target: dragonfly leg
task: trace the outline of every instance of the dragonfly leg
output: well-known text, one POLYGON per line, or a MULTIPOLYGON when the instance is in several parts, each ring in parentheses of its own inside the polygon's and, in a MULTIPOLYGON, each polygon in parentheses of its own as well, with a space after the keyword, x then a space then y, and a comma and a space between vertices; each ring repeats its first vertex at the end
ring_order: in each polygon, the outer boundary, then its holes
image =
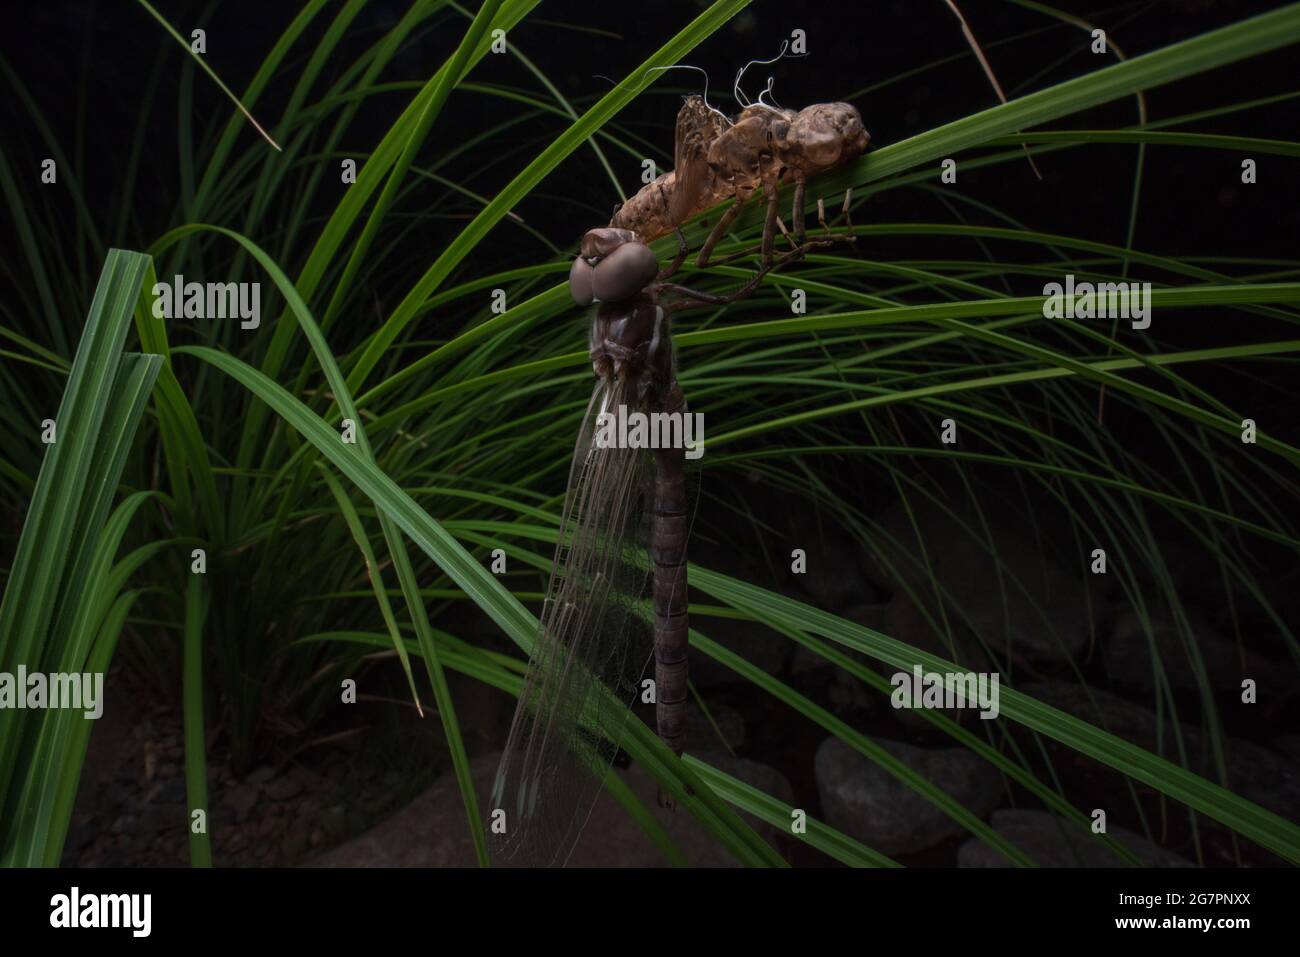
POLYGON ((852 242, 856 242, 856 234, 853 233, 853 227, 850 210, 852 194, 852 188, 850 187, 845 190, 844 200, 841 209, 841 213, 836 222, 838 225, 840 219, 843 219, 847 233, 840 235, 847 235, 847 241, 852 242))
POLYGON ((828 244, 826 240, 808 241, 797 248, 773 257, 767 265, 759 269, 744 286, 729 294, 718 295, 695 290, 673 283, 661 283, 656 286, 656 293, 674 292, 679 298, 663 306, 666 312, 673 313, 683 309, 710 305, 721 306, 746 297, 754 291, 768 273, 792 261, 800 259, 809 249, 828 244))
POLYGON ((731 254, 718 260, 710 262, 707 255, 739 212, 742 201, 738 199, 711 234, 696 264, 701 267, 724 265, 757 252, 761 253, 761 264, 765 269, 772 262, 774 238, 779 220, 778 211, 778 191, 776 181, 764 179, 763 189, 766 200, 764 227, 761 242, 757 245, 731 254))
POLYGON ((826 222, 824 202, 820 197, 817 202, 819 223, 826 232, 826 238, 822 240, 823 245, 838 242, 856 242, 856 236, 852 231, 852 224, 850 210, 852 195, 852 189, 847 187, 840 213, 835 222, 837 226, 842 218, 847 230, 843 232, 835 232, 830 225, 826 222))
POLYGON ((657 277, 657 281, 663 281, 676 273, 684 261, 689 251, 686 239, 679 225, 675 230, 678 243, 678 251, 676 256, 668 266, 661 270, 657 277))
POLYGON ((789 243, 792 249, 798 245, 790 231, 787 228, 782 218, 778 215, 776 223, 782 235, 789 243))
POLYGON ((795 181, 792 208, 792 218, 793 234, 797 244, 801 244, 805 238, 805 220, 804 205, 806 186, 806 178, 800 174, 795 181))
POLYGON ((761 244, 761 264, 766 267, 772 260, 776 221, 778 217, 778 190, 775 182, 764 181, 764 191, 767 197, 767 205, 761 244))
POLYGON ((738 191, 731 207, 726 210, 719 219, 704 242, 696 261, 697 267, 704 268, 717 263, 710 263, 709 258, 718 241, 726 234, 732 222, 738 217, 749 197, 748 194, 743 195, 738 191))

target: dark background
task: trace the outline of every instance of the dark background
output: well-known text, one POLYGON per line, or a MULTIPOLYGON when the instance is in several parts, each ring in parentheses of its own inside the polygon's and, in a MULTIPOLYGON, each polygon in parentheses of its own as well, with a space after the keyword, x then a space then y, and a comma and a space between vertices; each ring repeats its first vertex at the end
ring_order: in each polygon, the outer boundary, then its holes
MULTIPOLYGON (((705 41, 686 61, 709 71, 712 102, 730 113, 732 77, 747 60, 772 57, 794 27, 807 31, 809 54, 749 70, 744 86, 752 99, 772 75, 777 102, 796 107, 820 100, 845 99, 857 105, 877 148, 993 105, 996 98, 943 0, 802 4, 758 1, 705 41)), ((137 190, 133 228, 125 237, 105 233, 112 244, 141 249, 177 223, 178 117, 170 91, 186 54, 139 5, 123 0, 95 3, 53 0, 29 7, 3 36, 3 55, 69 153, 84 157, 87 203, 107 228, 128 145, 139 126, 147 135, 142 180, 155 188, 137 190), (153 71, 161 66, 161 90, 148 117, 139 111, 153 71)), ((1289 157, 1258 156, 1258 183, 1241 185, 1241 155, 1233 152, 1155 146, 1147 150, 1134 243, 1139 250, 1166 255, 1294 258, 1300 246, 1300 175, 1289 157)), ((1137 159, 1133 145, 1097 145, 1053 152, 1038 159, 1040 183, 1026 161, 960 172, 959 191, 1034 229, 1124 245, 1137 159)), ((704 7, 699 1, 621 4, 548 0, 508 37, 580 112, 630 70, 704 7)), ((965 0, 960 6, 1010 98, 1115 62, 1114 55, 1092 55, 1088 32, 1004 0, 965 0)), ((1261 0, 1162 0, 1109 4, 1074 2, 1055 6, 1107 30, 1109 40, 1131 57, 1282 5, 1261 0)), ((156 6, 184 37, 197 25, 207 29, 207 62, 239 94, 299 5, 283 2, 173 3, 156 6)), ((563 251, 621 201, 591 150, 576 150, 515 212, 563 251)), ((1296 75, 1296 50, 1285 49, 1147 92, 1151 122, 1287 91, 1296 75)), ((672 125, 681 93, 700 90, 699 74, 673 70, 616 117, 618 125, 654 147, 646 153, 665 169, 671 165, 672 125)), ((464 157, 458 182, 487 197, 509 181, 563 121, 551 115, 464 157)), ((1256 341, 1270 334, 1257 323, 1212 310, 1194 310, 1160 325, 1159 335, 1170 349, 1256 341)), ((1213 117, 1180 129, 1293 140, 1300 125, 1300 100, 1213 117)), ((422 155, 510 115, 513 104, 463 90, 452 95, 422 155)), ((894 189, 871 197, 854 213, 857 222, 951 222, 954 210, 920 189, 894 189)), ((381 79, 423 82, 452 51, 468 19, 419 32, 381 79)), ((1236 407, 1274 407, 1285 398, 1269 382, 1201 364, 1186 374, 1236 407)), ((472 268, 514 266, 551 257, 551 249, 503 223, 475 252, 472 268)), ((362 154, 377 142, 410 94, 404 91, 373 99, 347 135, 344 147, 362 154)), ((983 256, 972 241, 923 238, 859 243, 860 254, 888 260, 941 251, 983 256)), ((38 134, 15 96, 1 106, 5 150, 18 170, 39 146, 38 134)), ((364 49, 408 8, 405 3, 377 0, 366 5, 344 40, 352 54, 364 49)), ((226 122, 231 106, 206 76, 195 74, 193 120, 197 137, 226 122)), ((1129 97, 1065 119, 1047 128, 1114 128, 1137 123, 1136 99, 1129 97)), ((512 56, 491 56, 469 78, 536 90, 536 79, 512 56)), ((430 261, 464 222, 430 217, 412 234, 428 246, 430 261)), ((272 131, 294 73, 265 92, 254 113, 272 131)), ((639 188, 640 162, 606 149, 624 191, 639 188)), ((389 307, 405 292, 411 278, 397 275, 373 293, 389 307)), ((332 17, 321 16, 298 45, 307 50, 332 17)), ((1015 244, 998 250, 1007 260, 1036 255, 1031 247, 1015 244)), ((1272 426, 1279 438, 1295 441, 1293 416, 1272 426)), ((250 151, 267 148, 248 127, 240 144, 250 151)), ((0 228, 0 251, 12 251, 13 231, 0 228)), ((1043 290, 1006 280, 1008 289, 1023 295, 1043 290)), ((970 206, 957 206, 962 215, 979 218, 970 206)), ((305 61, 290 56, 291 71, 305 61)))
MULTIPOLYGON (((779 103, 796 107, 820 100, 847 99, 858 105, 876 146, 885 145, 995 104, 995 99, 955 20, 941 0, 810 4, 758 1, 708 39, 687 60, 710 72, 712 101, 726 112, 736 109, 729 92, 736 69, 750 59, 771 57, 796 26, 808 32, 809 56, 751 68, 744 85, 752 98, 772 74, 779 103), (951 56, 957 61, 884 85, 888 79, 951 56)), ((124 159, 120 152, 139 122, 138 102, 159 56, 179 67, 184 52, 141 7, 126 0, 98 3, 52 0, 26 7, 26 18, 10 20, 2 42, 4 58, 26 85, 56 136, 69 141, 84 122, 90 195, 111 193, 124 159)), ((1168 148, 1148 150, 1138 246, 1175 255, 1212 254, 1231 246, 1237 255, 1294 256, 1300 227, 1300 186, 1290 161, 1264 157, 1256 186, 1242 190, 1238 155, 1168 148)), ((704 7, 691 1, 624 4, 547 0, 511 34, 510 41, 581 108, 609 88, 597 75, 620 78, 704 7)), ((1046 181, 1037 183, 1027 163, 963 174, 960 185, 1033 226, 1049 225, 1082 237, 1123 242, 1132 181, 1134 147, 1116 145, 1057 152, 1039 161, 1046 181)), ((1088 51, 1089 34, 1003 0, 963 0, 961 7, 1010 97, 1116 62, 1088 51)), ((1055 6, 1099 25, 1131 57, 1282 5, 1258 0, 1150 0, 1136 3, 1059 3, 1055 6)), ((287 2, 225 2, 205 14, 205 4, 163 1, 156 7, 184 36, 196 25, 208 30, 208 62, 235 92, 241 91, 298 6, 287 2)), ((1297 75, 1295 49, 1285 49, 1149 92, 1150 119, 1156 120, 1285 91, 1297 75)), ((588 150, 578 150, 519 213, 559 241, 571 242, 618 201, 588 150)), ((617 121, 658 145, 658 162, 668 159, 678 92, 699 89, 698 74, 671 72, 621 113, 617 121)), ((144 161, 157 184, 156 207, 139 210, 146 236, 166 229, 176 162, 177 115, 163 108, 146 119, 151 149, 144 161)), ((1215 118, 1200 127, 1231 134, 1293 139, 1300 124, 1300 106, 1292 102, 1215 118)), ((423 81, 449 53, 460 35, 451 28, 420 34, 385 78, 423 81)), ((455 93, 426 148, 483 125, 503 108, 486 96, 455 93)), ((361 50, 408 5, 377 0, 368 4, 345 40, 361 50)), ((1060 128, 1112 127, 1136 123, 1136 102, 1130 97, 1057 123, 1060 128)), ((397 93, 385 114, 378 99, 349 136, 351 147, 365 150, 386 128, 406 97, 397 93)), ((205 76, 195 78, 195 123, 224 122, 231 107, 205 76)), ((916 208, 916 193, 879 197, 862 219, 920 218, 940 212, 916 208)), ((512 56, 488 58, 469 79, 529 85, 533 79, 512 56)), ((473 157, 483 187, 506 182, 519 168, 496 151, 473 157)), ((13 150, 33 132, 12 101, 4 112, 6 149, 13 150)), ((288 83, 273 86, 254 111, 264 125, 273 126, 288 83)), ((637 185, 639 168, 629 162, 615 168, 627 190, 637 185)))

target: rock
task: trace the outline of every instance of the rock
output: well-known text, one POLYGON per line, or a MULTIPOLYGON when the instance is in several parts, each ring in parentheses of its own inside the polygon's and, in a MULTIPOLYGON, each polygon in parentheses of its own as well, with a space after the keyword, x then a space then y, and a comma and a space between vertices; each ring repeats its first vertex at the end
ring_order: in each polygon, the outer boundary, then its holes
POLYGON ((818 608, 833 612, 856 605, 874 602, 879 597, 875 588, 863 575, 859 567, 858 554, 862 548, 848 536, 828 526, 823 526, 820 535, 806 530, 790 537, 790 549, 798 547, 805 551, 807 563, 806 572, 794 576, 795 581, 818 608))
POLYGON ((276 771, 273 767, 264 765, 259 767, 247 775, 244 782, 255 787, 261 787, 276 777, 276 771))
POLYGON ((1270 743, 1274 749, 1288 756, 1294 761, 1300 761, 1300 735, 1286 735, 1274 739, 1270 743))
POLYGON ((321 824, 327 834, 336 839, 344 836, 347 832, 347 809, 341 805, 334 805, 323 809, 321 816, 321 824))
POLYGON ((774 561, 775 556, 766 556, 756 547, 700 536, 693 536, 689 543, 691 561, 705 568, 739 580, 772 590, 779 590, 789 577, 788 562, 781 564, 774 561))
MULTIPOLYGON (((994 812, 990 823, 995 831, 1042 867, 1124 867, 1128 862, 1099 840, 1078 827, 1044 811, 1007 809, 994 812)), ((1192 863, 1135 833, 1112 825, 1108 830, 1108 836, 1131 852, 1147 867, 1194 867, 1192 863)), ((958 867, 1009 867, 1015 865, 1000 852, 973 837, 961 846, 958 853, 958 867)))
POLYGON ((236 822, 242 824, 248 817, 253 808, 257 804, 259 793, 257 787, 244 783, 236 786, 227 791, 222 800, 221 805, 223 809, 233 814, 236 822))
MULTIPOLYGON (((962 826, 874 762, 834 737, 820 744, 815 759, 817 785, 826 822, 877 851, 892 855, 918 852, 965 831, 962 826)), ((894 741, 873 738, 873 742, 980 817, 987 815, 996 805, 1002 793, 1001 777, 992 766, 963 747, 929 750, 894 741)))
POLYGON ((719 770, 740 780, 787 804, 792 803, 794 799, 794 791, 788 779, 777 769, 762 763, 742 758, 736 758, 714 752, 708 752, 700 755, 700 759, 719 770))
MULTIPOLYGON (((1027 684, 1017 690, 1099 727, 1127 741, 1181 765, 1169 718, 1163 721, 1163 748, 1158 748, 1156 715, 1149 709, 1099 689, 1090 690, 1065 681, 1040 681, 1027 684)), ((1300 767, 1268 749, 1245 740, 1228 738, 1224 743, 1228 778, 1225 787, 1291 821, 1300 816, 1300 767)), ((1180 722, 1179 729, 1188 758, 1187 769, 1217 783, 1222 783, 1216 771, 1209 739, 1200 729, 1180 722)))
POLYGON ((826 698, 832 712, 837 715, 842 716, 854 714, 865 715, 872 713, 879 699, 878 694, 856 677, 841 669, 837 669, 832 678, 829 686, 826 690, 826 698))
MULTIPOLYGON (((406 867, 475 866, 476 860, 461 798, 453 775, 445 775, 403 809, 361 835, 309 861, 306 866, 337 867, 406 867)), ((668 865, 663 855, 607 791, 602 789, 568 863, 572 867, 655 867, 668 865)), ((736 866, 731 858, 688 812, 657 807, 657 783, 636 766, 627 771, 615 770, 693 866, 736 866)), ((471 760, 471 773, 485 817, 488 813, 489 796, 500 755, 490 752, 471 760)), ((754 777, 763 773, 746 762, 733 766, 754 777)))
POLYGON ((281 856, 287 860, 298 860, 306 851, 310 841, 315 846, 315 835, 321 832, 313 832, 310 838, 302 829, 295 829, 286 834, 281 845, 281 856))
MULTIPOLYGON (((1241 739, 1228 739, 1226 743, 1228 788, 1290 821, 1300 820, 1300 767, 1293 762, 1276 756, 1266 748, 1241 739)), ((1207 767, 1203 774, 1213 780, 1219 780, 1207 767)))
POLYGON ((1243 677, 1252 676, 1261 681, 1281 670, 1252 652, 1246 651, 1244 660, 1233 643, 1220 638, 1200 614, 1193 612, 1188 615, 1189 634, 1171 617, 1162 613, 1151 615, 1148 629, 1135 609, 1123 607, 1117 611, 1104 652, 1106 667, 1115 685, 1147 692, 1154 690, 1152 651, 1153 642, 1170 685, 1176 690, 1195 690, 1200 683, 1189 653, 1190 643, 1194 642, 1202 660, 1210 687, 1220 690, 1239 689, 1243 677))
MULTIPOLYGON (((792 641, 755 621, 696 615, 691 618, 691 626, 703 634, 744 658, 764 672, 774 675, 781 673, 791 652, 792 641)), ((693 653, 688 664, 690 679, 699 687, 709 687, 745 681, 738 673, 702 653, 693 653)))
MULTIPOLYGON (((697 755, 700 759, 717 769, 787 804, 794 805, 794 791, 788 779, 777 769, 762 763, 711 751, 697 755)), ((748 813, 741 812, 741 817, 766 840, 776 846, 788 837, 787 833, 748 813)))
MULTIPOLYGON (((100 833, 100 828, 97 821, 92 818, 74 822, 69 828, 64 845, 64 855, 71 851, 78 851, 90 845, 100 833)), ((69 863, 65 859, 65 864, 69 863)))
POLYGON ((112 782, 108 788, 109 806, 119 808, 131 805, 136 798, 136 788, 133 783, 119 779, 112 782))
MULTIPOLYGON (((861 679, 835 663, 817 654, 800 644, 796 644, 791 666, 792 677, 804 679, 804 686, 809 688, 814 697, 825 702, 834 713, 841 716, 853 715, 858 718, 868 716, 879 708, 883 698, 861 679)), ((883 631, 885 605, 877 604, 854 605, 841 613, 840 617, 875 631, 883 631)), ((845 656, 867 670, 880 670, 881 666, 876 660, 829 639, 821 639, 835 651, 845 656)))
POLYGON ((188 810, 183 802, 165 803, 160 802, 143 805, 139 814, 132 819, 131 830, 133 834, 153 834, 175 829, 182 830, 186 827, 188 820, 188 810))
POLYGON ((717 725, 716 729, 693 700, 688 707, 686 738, 686 748, 692 753, 728 753, 728 746, 733 751, 741 751, 746 743, 746 730, 744 717, 737 711, 725 705, 710 705, 709 711, 717 725), (719 730, 726 743, 718 740, 719 730))
POLYGON ((151 800, 160 804, 186 804, 187 794, 185 781, 179 777, 160 779, 160 784, 156 786, 151 795, 151 800))
POLYGON ((1010 646, 1018 653, 1038 663, 1060 663, 1079 656, 1089 638, 1082 556, 1075 565, 1064 565, 1046 552, 1042 544, 1017 530, 1027 526, 1022 515, 985 508, 983 518, 962 499, 944 502, 946 509, 926 498, 914 500, 912 517, 898 504, 883 515, 869 551, 874 577, 887 583, 893 592, 910 591, 915 602, 937 618, 941 597, 954 628, 961 625, 994 650, 1010 646), (943 587, 936 595, 935 581, 943 587))
POLYGON ((276 801, 285 801, 293 798, 303 792, 304 783, 298 774, 286 774, 268 782, 263 792, 267 798, 276 801))

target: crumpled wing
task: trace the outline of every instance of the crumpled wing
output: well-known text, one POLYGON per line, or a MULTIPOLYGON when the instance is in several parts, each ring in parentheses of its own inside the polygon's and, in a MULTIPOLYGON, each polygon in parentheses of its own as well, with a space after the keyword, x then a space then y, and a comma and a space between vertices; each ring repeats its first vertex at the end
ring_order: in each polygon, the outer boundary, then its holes
POLYGON ((707 161, 710 146, 730 123, 716 110, 709 108, 701 95, 692 95, 687 97, 677 116, 674 146, 674 161, 675 183, 668 205, 670 222, 676 227, 695 213, 710 205, 714 189, 714 175, 707 161))
POLYGON ((646 516, 652 464, 645 450, 600 447, 593 441, 599 412, 636 405, 618 386, 600 382, 592 395, 576 445, 561 529, 532 658, 494 784, 488 811, 490 850, 494 865, 562 866, 571 854, 617 751, 616 743, 651 655, 652 628, 641 604, 647 580, 646 516), (490 826, 500 819, 504 811, 504 834, 490 826))

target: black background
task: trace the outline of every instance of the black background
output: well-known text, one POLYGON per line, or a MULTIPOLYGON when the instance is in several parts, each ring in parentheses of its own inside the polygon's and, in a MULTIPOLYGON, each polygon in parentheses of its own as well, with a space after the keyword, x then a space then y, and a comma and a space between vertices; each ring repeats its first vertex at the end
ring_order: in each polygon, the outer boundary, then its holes
MULTIPOLYGON (((67 152, 84 158, 86 201, 111 244, 141 249, 178 222, 178 99, 175 92, 185 52, 139 5, 125 0, 91 3, 52 0, 25 8, 4 33, 2 54, 67 152), (119 237, 108 229, 137 127, 147 142, 131 231, 119 237), (152 70, 161 63, 160 92, 143 106, 152 70)), ((812 4, 759 0, 706 40, 686 61, 708 70, 713 102, 732 112, 731 82, 740 64, 773 55, 795 27, 807 31, 809 55, 751 69, 744 82, 751 99, 772 75, 778 102, 796 107, 820 100, 847 99, 858 105, 875 146, 883 146, 996 104, 995 96, 943 0, 868 0, 858 3, 812 4)), ((1300 249, 1300 168, 1290 157, 1258 156, 1258 183, 1240 183, 1242 154, 1230 151, 1155 146, 1147 150, 1134 245, 1162 255, 1295 258, 1300 249)), ((547 0, 508 37, 581 111, 631 70, 704 8, 698 2, 600 3, 547 0)), ((1041 183, 1026 161, 961 172, 958 189, 1034 229, 1124 245, 1137 160, 1133 145, 1095 145, 1040 156, 1041 183)), ((964 0, 961 7, 1010 97, 1116 62, 1114 56, 1091 54, 1089 33, 1005 0, 964 0)), ((283 2, 171 3, 156 6, 183 36, 197 25, 207 30, 207 61, 234 91, 241 93, 299 5, 283 2)), ((1110 41, 1132 57, 1283 4, 1250 0, 1156 0, 1109 4, 1074 2, 1055 6, 1107 29, 1110 41)), ((620 198, 589 148, 578 149, 515 210, 562 250, 572 248, 587 227, 604 223, 620 198)), ((1289 91, 1299 76, 1294 46, 1147 92, 1151 121, 1289 91)), ((486 197, 508 182, 565 122, 552 115, 472 153, 451 175, 486 197)), ((616 121, 657 147, 656 163, 671 166, 672 125, 681 93, 701 88, 699 74, 674 70, 620 113, 616 121)), ((1254 321, 1215 310, 1194 310, 1158 330, 1167 348, 1192 348, 1277 338, 1254 321)), ((416 162, 506 116, 518 107, 475 92, 454 92, 416 162)), ((469 20, 458 18, 418 32, 381 79, 423 82, 450 55, 469 20)), ((1182 128, 1225 134, 1294 140, 1300 127, 1300 100, 1223 115, 1182 128)), ((1285 384, 1202 364, 1184 373, 1237 407, 1253 410, 1291 402, 1285 384)), ((929 193, 904 187, 870 197, 854 215, 857 222, 952 222, 953 211, 929 193)), ((507 268, 551 258, 550 249, 504 222, 478 247, 466 269, 507 268)), ((0 106, 9 163, 36 179, 45 150, 18 94, 0 106)), ((335 76, 407 10, 407 3, 374 0, 358 16, 324 79, 335 76)), ((345 139, 344 148, 361 154, 375 145, 411 94, 406 91, 371 98, 345 139)), ((860 242, 860 254, 885 260, 949 253, 971 258, 982 254, 971 241, 927 238, 860 242)), ((312 44, 337 8, 315 21, 253 112, 271 129, 312 44)), ((1114 128, 1137 123, 1136 99, 1129 97, 1048 125, 1057 129, 1114 128)), ((225 124, 232 108, 207 77, 195 74, 193 117, 196 134, 225 124)), ((469 79, 537 90, 537 80, 513 56, 487 56, 469 79)), ((430 262, 465 221, 431 218, 413 234, 430 262)), ((624 192, 639 187, 640 164, 623 153, 607 150, 624 192)), ((398 275, 371 293, 391 308, 414 279, 398 275)), ((1276 437, 1296 441, 1296 416, 1266 416, 1276 437)), ((998 250, 1007 259, 1039 257, 1033 246, 1016 244, 998 250)), ((0 251, 14 254, 16 237, 6 222, 0 230, 0 251)), ((268 149, 249 127, 241 133, 240 149, 268 149)), ((1006 280, 1009 292, 1041 294, 1041 286, 1006 280)), ((56 212, 70 224, 76 210, 69 201, 56 212)))

